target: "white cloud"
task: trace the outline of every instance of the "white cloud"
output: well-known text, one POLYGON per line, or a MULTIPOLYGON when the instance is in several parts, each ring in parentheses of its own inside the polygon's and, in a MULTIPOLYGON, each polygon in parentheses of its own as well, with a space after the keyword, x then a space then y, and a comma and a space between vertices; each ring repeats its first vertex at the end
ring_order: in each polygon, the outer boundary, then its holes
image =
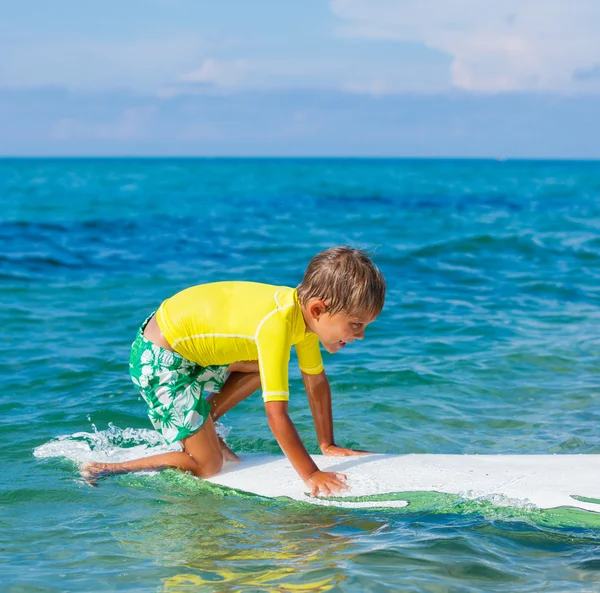
POLYGON ((452 56, 451 75, 453 86, 466 90, 495 92, 508 91, 600 91, 600 77, 584 75, 594 71, 600 61, 600 2, 596 0, 507 0, 492 3, 479 0, 423 0, 419 2, 408 0, 331 0, 332 11, 341 21, 340 34, 358 38, 387 39, 423 44, 452 56))
POLYGON ((252 67, 251 63, 247 60, 242 59, 232 60, 225 60, 205 59, 198 70, 191 71, 181 76, 180 81, 188 83, 201 83, 214 85, 220 87, 233 88, 242 86, 248 83, 251 75, 252 67))

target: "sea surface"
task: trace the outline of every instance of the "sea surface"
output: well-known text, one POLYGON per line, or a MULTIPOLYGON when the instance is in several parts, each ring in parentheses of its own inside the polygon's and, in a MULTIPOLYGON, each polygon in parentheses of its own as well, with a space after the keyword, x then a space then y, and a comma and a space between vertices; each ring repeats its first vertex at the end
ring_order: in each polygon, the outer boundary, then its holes
MULTIPOLYGON (((24 160, 0 159, 0 354, 2 362, 0 405, 0 590, 15 593, 95 591, 169 592, 216 591, 580 592, 600 591, 600 522, 562 519, 529 506, 507 506, 488 500, 466 500, 393 509, 344 509, 253 497, 216 487, 176 471, 111 477, 93 488, 80 479, 75 461, 33 454, 52 442, 101 450, 151 444, 155 436, 128 374, 128 351, 140 322, 167 297, 193 284, 233 278, 296 286, 311 256, 330 245, 345 244, 368 249, 389 283, 385 311, 368 329, 365 339, 324 360, 332 386, 337 444, 383 453, 528 454, 600 454, 600 162, 293 159, 91 159, 24 160)), ((257 393, 228 414, 223 422, 229 444, 238 454, 279 453, 257 393)), ((291 416, 311 453, 319 452, 298 369, 291 364, 291 416)))

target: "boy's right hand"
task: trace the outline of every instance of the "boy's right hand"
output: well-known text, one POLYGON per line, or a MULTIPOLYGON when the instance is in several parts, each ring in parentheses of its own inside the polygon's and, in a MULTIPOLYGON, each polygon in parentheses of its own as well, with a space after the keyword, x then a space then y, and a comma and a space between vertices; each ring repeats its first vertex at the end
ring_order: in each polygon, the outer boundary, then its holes
POLYGON ((325 496, 338 493, 350 487, 344 482, 348 479, 345 474, 334 472, 327 472, 317 471, 310 475, 305 481, 306 486, 310 489, 310 496, 315 497, 321 494, 325 496))

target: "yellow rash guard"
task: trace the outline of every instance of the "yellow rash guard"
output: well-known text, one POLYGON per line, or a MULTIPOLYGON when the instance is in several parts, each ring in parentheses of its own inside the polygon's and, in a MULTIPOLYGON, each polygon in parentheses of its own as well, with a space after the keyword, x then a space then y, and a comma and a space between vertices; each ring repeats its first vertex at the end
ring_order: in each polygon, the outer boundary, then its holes
POLYGON ((258 360, 264 401, 285 401, 289 400, 288 371, 291 345, 295 345, 300 369, 307 374, 317 374, 324 370, 317 334, 308 333, 295 289, 251 282, 218 282, 191 287, 164 301, 157 312, 157 322, 164 336, 174 350, 185 358, 203 367, 211 365, 226 365, 237 361, 258 360))

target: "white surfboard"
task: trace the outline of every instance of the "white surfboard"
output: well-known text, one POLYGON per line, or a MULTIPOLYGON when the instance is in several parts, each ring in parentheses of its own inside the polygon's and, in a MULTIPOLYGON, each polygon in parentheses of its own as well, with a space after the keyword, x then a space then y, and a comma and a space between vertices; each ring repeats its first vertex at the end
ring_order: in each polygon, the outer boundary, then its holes
MULTIPOLYGON (((208 480, 213 483, 266 497, 286 497, 303 502, 344 507, 400 507, 408 504, 398 493, 434 492, 456 495, 467 500, 486 499, 498 506, 534 506, 543 509, 567 507, 600 513, 600 455, 436 455, 432 454, 376 455, 353 457, 334 457, 312 456, 320 470, 346 473, 350 488, 332 499, 308 497, 306 487, 284 456, 245 455, 241 451, 242 463, 226 463, 221 473, 208 480)), ((181 449, 180 444, 167 445, 156 432, 143 429, 120 429, 112 427, 105 431, 58 437, 36 448, 33 453, 37 458, 62 457, 81 463, 89 461, 116 462, 181 449)))
POLYGON ((469 499, 489 499, 506 506, 531 504, 539 508, 571 507, 600 513, 600 455, 443 455, 410 454, 406 455, 373 455, 357 457, 334 457, 312 456, 319 469, 347 474, 349 488, 332 501, 311 499, 306 493, 307 489, 286 458, 275 456, 248 457, 239 464, 227 463, 220 474, 208 480, 214 483, 267 497, 286 497, 307 502, 357 507, 382 507, 405 506, 406 501, 394 500, 385 501, 385 494, 416 492, 437 492, 457 495, 469 499), (379 494, 377 501, 356 501, 356 497, 367 497, 379 494), (599 499, 597 503, 578 500, 579 496, 585 499, 599 499), (353 501, 345 504, 343 499, 348 497, 353 501))

